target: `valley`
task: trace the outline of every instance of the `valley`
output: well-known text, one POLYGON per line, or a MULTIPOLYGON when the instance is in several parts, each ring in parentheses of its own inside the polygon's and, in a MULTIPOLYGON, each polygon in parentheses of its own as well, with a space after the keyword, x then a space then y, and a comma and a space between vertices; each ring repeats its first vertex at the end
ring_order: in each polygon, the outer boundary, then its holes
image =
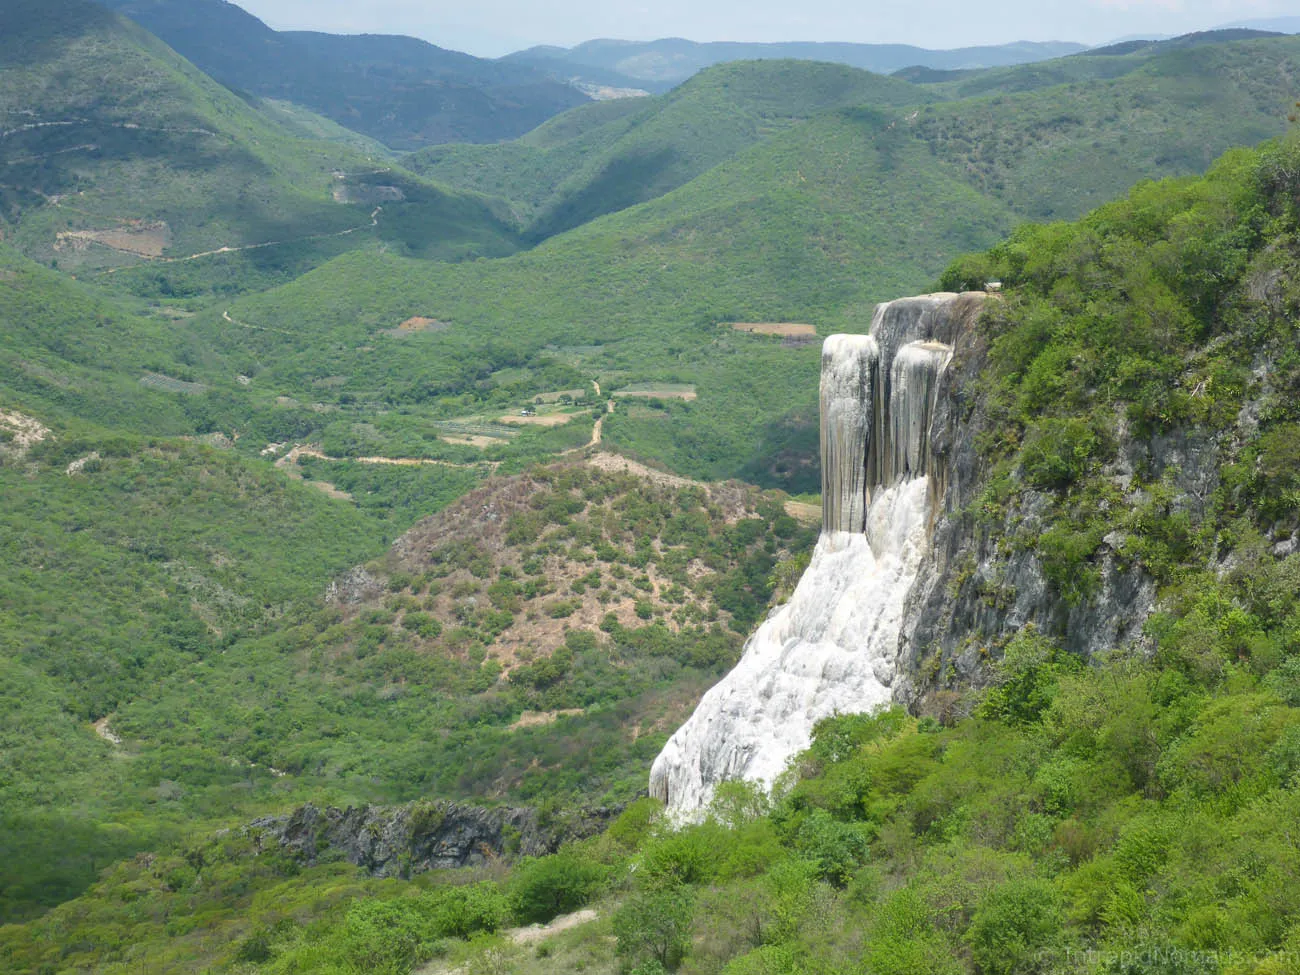
POLYGON ((1300 215, 1300 37, 1237 29, 1104 47, 1022 44, 944 52, 874 45, 589 44, 478 59, 406 37, 278 31, 220 0, 12 0, 0 20, 0 970, 39 973, 604 973, 626 975, 1135 975, 1281 975, 1300 951, 1300 805, 1300 415, 1300 215), (592 102, 581 85, 649 92, 592 102))

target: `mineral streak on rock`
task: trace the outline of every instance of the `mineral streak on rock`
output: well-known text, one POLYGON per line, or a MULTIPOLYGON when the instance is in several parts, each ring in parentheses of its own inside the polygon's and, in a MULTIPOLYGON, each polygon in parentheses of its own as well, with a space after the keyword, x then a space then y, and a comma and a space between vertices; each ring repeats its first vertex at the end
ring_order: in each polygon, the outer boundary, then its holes
POLYGON ((930 433, 939 378, 952 356, 952 347, 938 342, 924 341, 907 344, 900 349, 892 364, 890 396, 888 411, 889 433, 887 440, 889 451, 883 459, 880 481, 888 485, 902 479, 929 475, 931 466, 930 433))
POLYGON ((878 305, 869 335, 833 335, 825 341, 822 360, 821 403, 823 530, 809 565, 788 603, 774 611, 751 637, 736 668, 707 693, 689 720, 672 737, 651 768, 650 789, 679 819, 699 814, 721 781, 741 777, 770 787, 792 757, 808 746, 815 723, 831 714, 869 711, 890 701, 908 597, 925 557, 935 495, 927 479, 938 472, 930 441, 940 380, 952 357, 954 340, 983 299, 974 295, 936 294, 878 305))
POLYGON ((820 396, 820 430, 824 532, 860 532, 864 530, 868 487, 866 483, 868 454, 870 445, 874 387, 879 351, 875 339, 865 335, 832 335, 823 345, 820 396))

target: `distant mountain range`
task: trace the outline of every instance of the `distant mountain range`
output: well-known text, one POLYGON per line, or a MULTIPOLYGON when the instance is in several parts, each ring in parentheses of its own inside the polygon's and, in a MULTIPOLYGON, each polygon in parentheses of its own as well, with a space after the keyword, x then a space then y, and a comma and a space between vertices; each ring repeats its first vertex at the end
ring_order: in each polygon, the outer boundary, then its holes
POLYGON ((446 50, 415 38, 386 35, 347 35, 276 31, 227 0, 100 0, 106 6, 133 19, 223 85, 267 98, 294 102, 395 149, 404 150, 445 142, 495 142, 524 134, 555 114, 589 100, 581 91, 525 63, 494 61, 446 50))
POLYGON ((826 61, 888 74, 911 65, 940 70, 1009 66, 1083 51, 1085 46, 1069 42, 1021 43, 940 51, 895 44, 693 42, 674 38, 645 42, 593 40, 573 48, 535 47, 495 60, 473 57, 409 37, 377 34, 342 35, 305 31, 277 31, 228 0, 99 0, 102 4, 131 18, 223 85, 260 97, 292 102, 401 152, 444 143, 493 143, 516 138, 561 112, 595 98, 666 92, 708 66, 739 60, 796 59, 826 61))
POLYGON ((538 46, 506 56, 502 61, 530 66, 579 82, 640 88, 656 92, 666 91, 707 67, 730 61, 786 59, 825 61, 888 74, 913 65, 942 70, 1009 66, 1067 55, 1085 50, 1087 45, 1069 42, 1015 42, 1002 45, 942 50, 932 50, 903 44, 870 44, 805 42, 771 43, 716 42, 700 43, 677 37, 645 42, 604 39, 589 41, 572 48, 538 46))
POLYGON ((1300 33, 1300 16, 1284 16, 1278 17, 1231 21, 1223 25, 1224 28, 1238 27, 1282 33, 1300 33))
POLYGON ((1140 52, 1148 54, 1156 54, 1213 44, 1281 36, 1287 32, 1241 27, 1231 27, 1192 33, 1175 37, 1147 39, 1141 38, 1126 39, 1091 49, 1086 53, 1090 55, 1125 55, 1140 52))

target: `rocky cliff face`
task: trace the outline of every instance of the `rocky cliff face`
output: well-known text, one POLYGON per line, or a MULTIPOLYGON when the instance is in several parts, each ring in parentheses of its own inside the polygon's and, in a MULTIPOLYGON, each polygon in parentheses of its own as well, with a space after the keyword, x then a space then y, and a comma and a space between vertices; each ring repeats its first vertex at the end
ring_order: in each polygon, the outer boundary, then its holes
MULTIPOLYGON (((983 681, 984 666, 1018 630, 1031 625, 1084 658, 1103 650, 1137 644, 1156 603, 1156 583, 1122 554, 1124 538, 1114 531, 1088 562, 1100 583, 1088 598, 1069 600, 1049 577, 1036 539, 1052 522, 1051 497, 1020 483, 1012 503, 995 518, 975 516, 989 477, 977 445, 992 426, 981 405, 980 376, 987 359, 987 336, 978 323, 991 298, 980 292, 911 297, 877 306, 869 335, 832 335, 824 345, 821 391, 823 531, 810 565, 788 604, 777 609, 750 639, 738 667, 707 694, 689 721, 673 736, 653 766, 650 789, 680 815, 691 815, 708 803, 718 782, 739 777, 771 785, 791 757, 808 745, 814 723, 829 714, 869 710, 893 700, 916 710, 943 713, 959 699, 952 691, 983 681)), ((1115 421, 1117 447, 1103 472, 1130 506, 1145 500, 1139 484, 1162 480, 1172 488, 1174 503, 1198 520, 1216 485, 1224 447, 1206 433, 1144 438, 1131 437, 1121 415, 1115 421)))
POLYGON ((259 849, 287 851, 309 864, 331 859, 348 861, 378 876, 404 876, 425 871, 479 865, 504 856, 539 856, 552 853, 563 843, 600 833, 621 810, 612 808, 586 809, 559 822, 545 822, 532 808, 486 808, 440 801, 393 807, 368 806, 324 809, 308 804, 287 815, 258 819, 243 829, 258 840, 259 849))
MULTIPOLYGON (((936 481, 934 527, 916 583, 909 595, 900 634, 895 699, 914 710, 944 707, 931 699, 936 690, 982 682, 982 666, 1014 633, 1031 624, 1082 657, 1141 641, 1143 625, 1156 605, 1156 586, 1148 575, 1120 560, 1115 538, 1108 538, 1100 567, 1101 589, 1093 598, 1072 606, 1049 581, 1039 554, 1032 546, 1013 543, 1013 539, 1035 539, 1046 529, 1047 496, 1027 488, 996 523, 982 522, 973 515, 988 478, 976 445, 990 427, 979 400, 978 379, 987 362, 987 343, 975 315, 966 317, 952 335, 952 364, 940 377, 929 435, 936 481)), ((1121 422, 1119 451, 1107 472, 1120 486, 1130 483, 1137 468, 1158 476, 1168 470, 1183 501, 1207 497, 1217 476, 1218 456, 1207 438, 1138 440, 1128 437, 1121 422)))

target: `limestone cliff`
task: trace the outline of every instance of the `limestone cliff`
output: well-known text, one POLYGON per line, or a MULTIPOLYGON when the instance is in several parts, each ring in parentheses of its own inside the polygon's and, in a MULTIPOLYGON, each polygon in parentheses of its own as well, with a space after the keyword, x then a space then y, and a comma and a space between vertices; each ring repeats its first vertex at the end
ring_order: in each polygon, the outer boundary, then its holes
MULTIPOLYGON (((1020 501, 996 523, 982 523, 973 515, 988 475, 977 444, 990 427, 981 399, 979 379, 987 364, 988 340, 975 315, 966 317, 952 334, 952 362, 939 378, 929 445, 941 482, 936 484, 933 528, 917 581, 909 593, 899 643, 894 699, 912 709, 943 713, 955 696, 936 693, 983 682, 985 663, 1010 636, 1030 624, 1059 641, 1065 649, 1086 657, 1107 648, 1128 646, 1141 640, 1142 628, 1156 603, 1155 582, 1139 569, 1126 564, 1109 543, 1101 555, 1101 591, 1089 601, 1072 605, 1050 584, 1038 551, 1031 545, 1011 545, 1011 538, 1035 538, 1048 527, 1049 498, 1022 485, 1020 501)), ((1132 480, 1136 466, 1157 475, 1170 468, 1182 498, 1204 497, 1211 489, 1219 461, 1206 437, 1142 440, 1127 437, 1121 422, 1118 456, 1107 473, 1122 484, 1132 480)))
MULTIPOLYGON (((974 517, 989 476, 978 443, 992 430, 981 397, 989 334, 980 317, 1000 308, 983 292, 910 297, 877 306, 868 335, 835 335, 824 342, 821 385, 823 531, 808 568, 788 603, 776 609, 748 641, 739 665, 708 693, 654 762, 649 788, 680 816, 699 813, 720 781, 739 777, 771 785, 792 757, 808 745, 814 723, 830 714, 869 710, 891 701, 944 717, 961 702, 961 689, 985 680, 985 665, 1015 632, 1030 624, 1084 658, 1105 649, 1141 644, 1144 625, 1156 605, 1156 582, 1122 552, 1124 539, 1115 532, 1088 561, 1100 582, 1090 598, 1070 600, 1049 579, 1036 538, 1052 524, 1052 497, 1021 482, 1012 504, 995 519, 974 517)), ((1130 436, 1122 415, 1116 417, 1116 448, 1102 473, 1136 505, 1143 500, 1139 484, 1162 480, 1173 488, 1175 503, 1199 521, 1199 507, 1215 492, 1224 445, 1198 431, 1143 438, 1130 436)))

